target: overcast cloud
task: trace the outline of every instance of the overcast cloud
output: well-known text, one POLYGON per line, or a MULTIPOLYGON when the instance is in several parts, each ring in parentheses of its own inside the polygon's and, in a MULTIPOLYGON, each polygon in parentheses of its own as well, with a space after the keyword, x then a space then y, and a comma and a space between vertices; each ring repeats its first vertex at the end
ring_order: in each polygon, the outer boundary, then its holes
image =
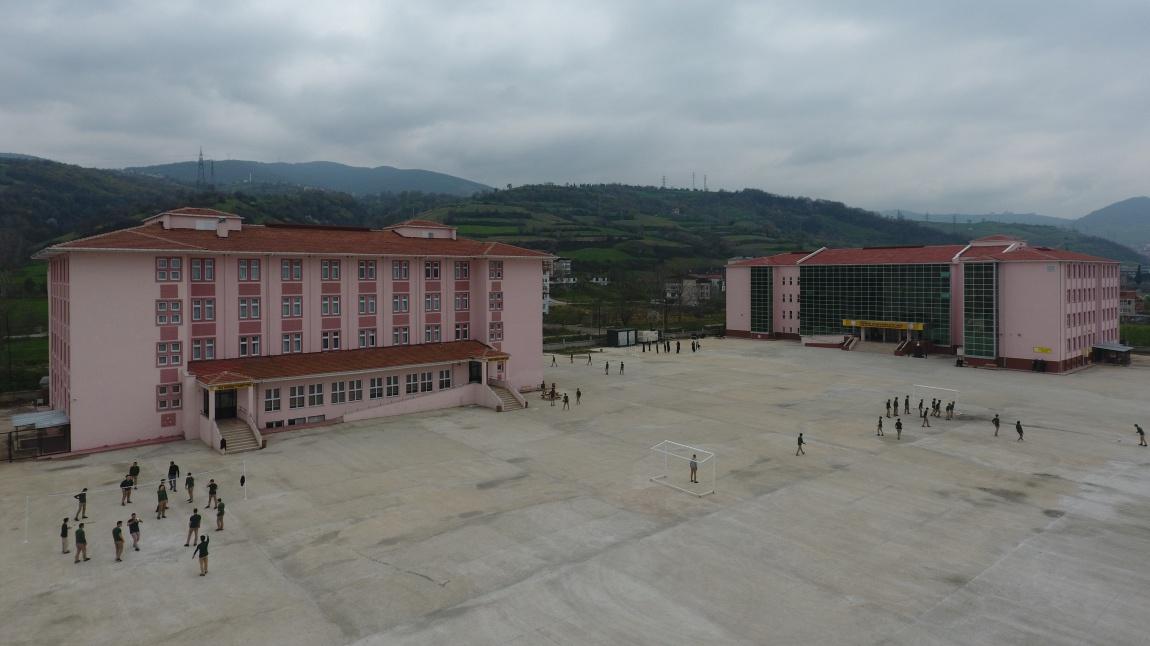
POLYGON ((903 208, 936 212, 1034 211, 1068 218, 1150 190, 1150 1, 959 0, 955 1, 636 2, 584 0, 572 4, 428 1, 32 2, 0 0, 0 151, 21 152, 88 166, 121 167, 192 159, 201 144, 209 157, 277 161, 322 160, 436 170, 495 185, 541 182, 617 182, 689 186, 693 170, 713 188, 756 187, 778 193, 822 197, 868 208, 903 208))

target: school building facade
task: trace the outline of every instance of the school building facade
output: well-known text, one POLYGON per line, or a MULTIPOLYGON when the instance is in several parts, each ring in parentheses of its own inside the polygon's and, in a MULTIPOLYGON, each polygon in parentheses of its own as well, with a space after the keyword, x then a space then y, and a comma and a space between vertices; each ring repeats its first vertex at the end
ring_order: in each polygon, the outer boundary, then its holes
POLYGON ((893 342, 898 355, 916 349, 961 354, 968 365, 1060 372, 1088 364, 1093 354, 1119 348, 1119 262, 1078 253, 1034 246, 1008 236, 988 236, 963 245, 837 249, 827 248, 733 261, 727 267, 726 330, 729 335, 749 338, 802 340, 808 345, 849 349, 859 340, 893 342))
POLYGON ((428 221, 411 221, 383 229, 294 225, 246 225, 239 216, 209 209, 185 208, 159 214, 134 227, 58 244, 37 254, 48 261, 50 312, 50 405, 70 424, 72 452, 196 436, 215 448, 227 437, 229 449, 258 447, 262 432, 286 427, 375 417, 474 404, 501 410, 526 405, 519 391, 542 380, 541 268, 550 255, 501 243, 458 239, 455 228, 428 221))

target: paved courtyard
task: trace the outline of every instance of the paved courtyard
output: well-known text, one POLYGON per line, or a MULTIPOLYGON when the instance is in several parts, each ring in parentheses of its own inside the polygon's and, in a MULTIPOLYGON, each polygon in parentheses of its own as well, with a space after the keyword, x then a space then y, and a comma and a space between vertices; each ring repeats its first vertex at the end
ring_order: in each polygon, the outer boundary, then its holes
MULTIPOLYGON (((1138 448, 1133 423, 1150 424, 1150 365, 1099 368, 1063 376, 955 368, 946 358, 914 359, 864 352, 804 349, 793 343, 706 339, 700 354, 658 355, 620 348, 546 370, 546 379, 572 395, 571 412, 531 398, 531 409, 503 414, 470 408, 272 435, 265 451, 221 457, 192 441, 69 459, 0 465, 0 609, 4 644, 819 644, 962 645, 975 644, 1146 644, 1150 633, 1150 448, 1138 448), (202 579, 189 549, 180 544, 192 506, 175 493, 167 520, 154 520, 154 487, 169 459, 197 475, 201 505, 207 478, 216 477, 228 506, 227 530, 211 533, 211 573, 202 579), (960 389, 957 421, 934 420, 927 430, 908 417, 902 440, 873 434, 886 397, 907 394, 916 382, 960 389), (717 453, 717 494, 699 498, 648 481, 663 464, 648 449, 664 439, 695 445, 717 453), (93 494, 87 519, 91 562, 78 564, 59 552, 58 523, 75 512, 71 497, 43 493, 114 488, 133 459, 144 465, 143 484, 132 507, 119 507, 118 493, 93 494), (144 519, 142 550, 113 563, 110 528, 133 507, 144 519), (799 431, 807 437, 806 456, 794 456, 799 431), (997 439, 989 420, 997 411, 1005 422, 997 439), (244 467, 250 484, 246 501, 237 484, 244 467), (25 545, 25 496, 30 494, 29 542, 25 545), (1015 419, 1026 426, 1026 442, 1015 442, 1015 419)), ((671 478, 688 486, 685 464, 671 478)))

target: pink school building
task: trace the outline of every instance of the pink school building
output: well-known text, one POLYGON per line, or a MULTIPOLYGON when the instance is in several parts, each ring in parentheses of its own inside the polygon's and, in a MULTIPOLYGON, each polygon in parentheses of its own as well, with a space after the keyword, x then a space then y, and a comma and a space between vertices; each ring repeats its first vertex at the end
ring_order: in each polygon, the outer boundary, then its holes
POLYGON ((851 348, 858 340, 897 342, 896 353, 906 353, 919 346, 936 352, 960 352, 968 365, 1060 371, 1083 366, 1100 353, 1119 351, 1119 262, 1068 251, 1029 246, 1026 242, 1005 236, 991 236, 960 245, 817 250, 735 261, 728 265, 726 328, 729 335, 766 339, 802 339, 811 345, 851 348))
POLYGON ((296 225, 244 225, 239 216, 207 209, 185 208, 155 215, 139 226, 55 245, 37 255, 49 261, 50 333, 50 399, 53 409, 68 415, 73 452, 156 440, 198 437, 215 448, 226 437, 229 450, 259 447, 262 431, 290 426, 367 418, 471 404, 502 410, 526 405, 519 391, 542 380, 541 281, 546 254, 501 243, 459 239, 454 228, 432 222, 412 221, 380 230, 296 225))

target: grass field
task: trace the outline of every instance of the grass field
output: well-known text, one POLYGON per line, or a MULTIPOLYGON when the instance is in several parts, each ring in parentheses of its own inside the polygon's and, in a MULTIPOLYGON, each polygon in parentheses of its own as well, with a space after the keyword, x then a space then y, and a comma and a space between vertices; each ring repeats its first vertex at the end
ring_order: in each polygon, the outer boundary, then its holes
POLYGON ((47 375, 48 363, 49 341, 47 337, 12 339, 10 344, 0 345, 0 392, 35 389, 40 378, 47 375))
POLYGON ((1130 345, 1141 347, 1150 347, 1150 325, 1124 324, 1120 326, 1120 338, 1130 345))
POLYGON ((3 328, 5 317, 12 327, 10 334, 17 335, 35 334, 46 331, 48 323, 48 300, 44 297, 34 297, 32 298, 17 298, 0 300, 0 333, 7 332, 3 328))

